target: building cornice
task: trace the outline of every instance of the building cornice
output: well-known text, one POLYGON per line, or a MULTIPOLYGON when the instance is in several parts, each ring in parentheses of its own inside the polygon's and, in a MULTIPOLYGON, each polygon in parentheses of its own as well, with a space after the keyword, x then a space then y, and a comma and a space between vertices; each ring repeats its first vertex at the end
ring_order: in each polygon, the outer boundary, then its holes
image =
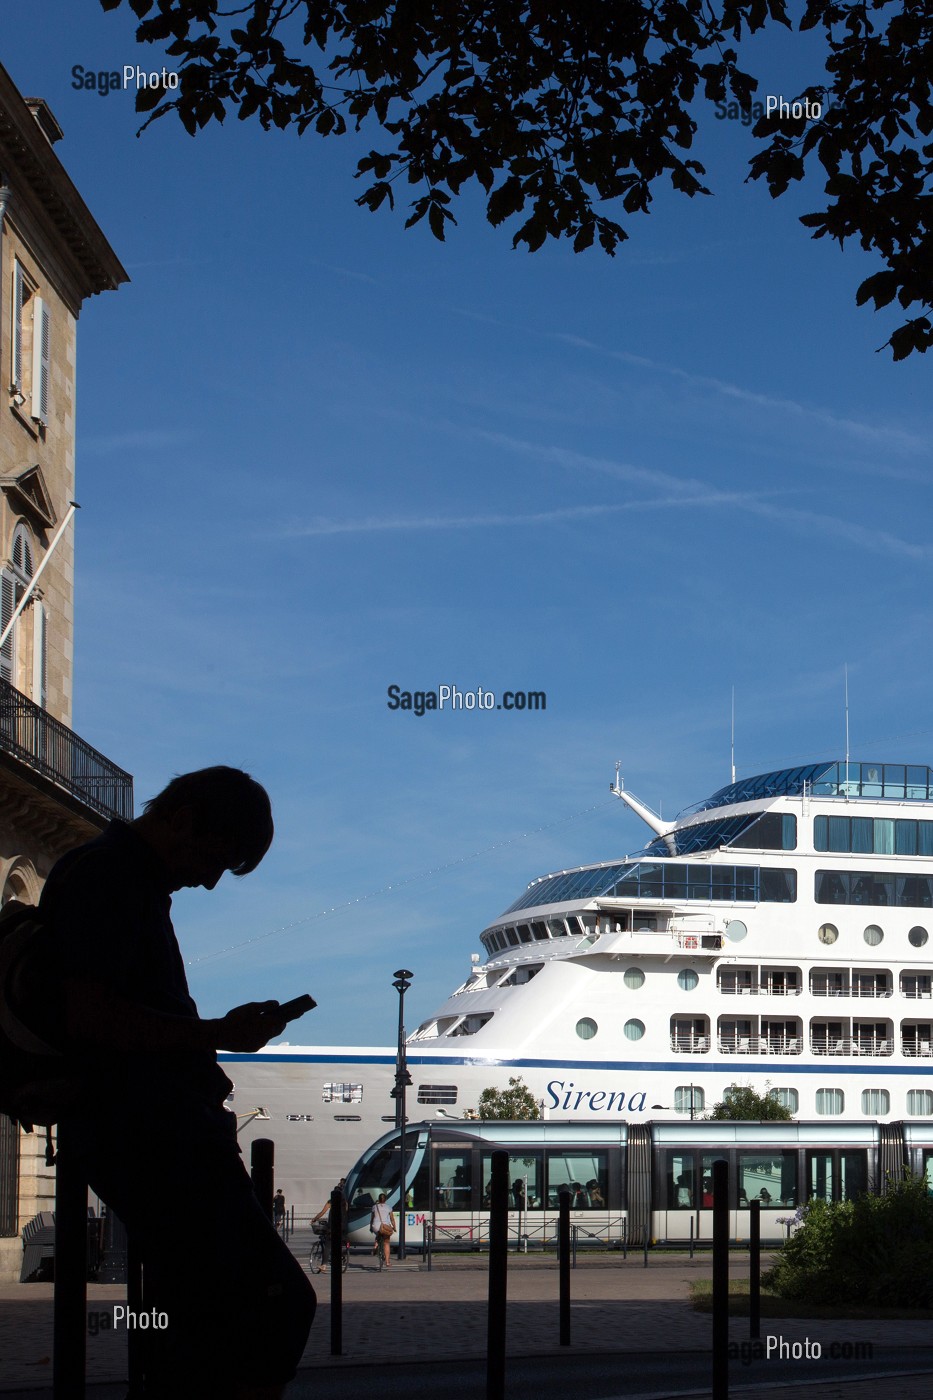
POLYGON ((49 138, 4 68, 0 64, 0 181, 13 187, 16 204, 30 207, 46 228, 55 230, 60 247, 60 254, 74 287, 78 304, 90 295, 115 288, 129 280, 128 275, 77 190, 51 146, 49 138))

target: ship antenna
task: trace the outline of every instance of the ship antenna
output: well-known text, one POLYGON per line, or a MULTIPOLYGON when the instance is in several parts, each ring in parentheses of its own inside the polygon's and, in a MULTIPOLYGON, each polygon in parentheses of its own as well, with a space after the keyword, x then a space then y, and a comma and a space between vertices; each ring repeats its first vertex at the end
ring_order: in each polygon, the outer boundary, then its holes
POLYGON ((735 688, 733 684, 732 689, 731 720, 731 781, 734 786, 736 780, 734 754, 735 748, 734 742, 735 734, 735 688))
POLYGON ((845 691, 845 724, 846 738, 845 755, 846 771, 845 786, 846 800, 848 800, 849 794, 849 712, 848 689, 848 672, 847 663, 844 663, 845 691))

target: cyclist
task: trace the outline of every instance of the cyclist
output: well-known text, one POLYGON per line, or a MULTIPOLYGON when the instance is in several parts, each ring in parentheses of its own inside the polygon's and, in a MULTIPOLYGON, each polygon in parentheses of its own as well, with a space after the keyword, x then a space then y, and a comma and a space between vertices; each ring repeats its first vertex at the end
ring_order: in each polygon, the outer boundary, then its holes
MULTIPOLYGON (((332 1234, 330 1226, 331 1201, 329 1197, 321 1210, 312 1219, 312 1229, 316 1222, 322 1221, 323 1228, 317 1231, 321 1240, 322 1252, 322 1259, 321 1272, 326 1271, 330 1260, 332 1241, 332 1234)), ((347 1220, 346 1199, 344 1194, 345 1178, 340 1178, 335 1189, 339 1190, 343 1199, 344 1208, 342 1213, 345 1225, 347 1220)), ((348 1237, 345 1232, 342 1244, 344 1249, 348 1249, 348 1237)))

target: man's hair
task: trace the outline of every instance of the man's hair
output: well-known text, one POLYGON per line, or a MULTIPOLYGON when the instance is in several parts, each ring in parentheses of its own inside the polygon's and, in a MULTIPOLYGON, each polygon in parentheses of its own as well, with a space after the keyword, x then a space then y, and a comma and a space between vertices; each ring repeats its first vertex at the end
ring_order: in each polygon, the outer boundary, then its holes
POLYGON ((177 776, 159 793, 144 804, 144 812, 168 819, 184 807, 191 810, 197 828, 226 841, 229 845, 232 874, 242 876, 255 869, 270 847, 274 833, 270 799, 265 789, 246 772, 226 766, 215 766, 177 776))

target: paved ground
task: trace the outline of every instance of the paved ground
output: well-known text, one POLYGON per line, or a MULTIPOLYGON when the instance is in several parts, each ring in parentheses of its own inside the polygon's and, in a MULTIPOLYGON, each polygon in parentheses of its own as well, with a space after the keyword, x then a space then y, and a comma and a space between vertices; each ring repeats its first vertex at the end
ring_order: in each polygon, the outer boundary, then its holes
MULTIPOLYGON (((416 1256, 380 1275, 371 1256, 359 1252, 344 1279, 343 1356, 330 1355, 329 1275, 316 1277, 320 1308, 294 1389, 295 1398, 316 1393, 332 1375, 344 1373, 347 1394, 354 1389, 349 1372, 378 1364, 387 1383, 392 1368, 425 1361, 450 1366, 484 1357, 486 1337, 486 1260, 483 1256, 443 1257, 429 1273, 416 1256)), ((588 1260, 572 1273, 572 1354, 582 1359, 609 1353, 626 1354, 625 1373, 631 1376, 661 1354, 679 1354, 685 1380, 681 1389, 656 1393, 707 1396, 711 1316, 693 1312, 688 1301, 690 1281, 710 1275, 710 1257, 652 1257, 646 1270, 639 1257, 604 1256, 588 1260)), ((0 1286, 0 1388, 6 1400, 30 1391, 36 1400, 51 1384, 51 1285, 0 1286)), ((530 1256, 510 1260, 507 1344, 509 1358, 568 1357, 558 1338, 558 1277, 555 1262, 530 1256)), ((853 1362, 851 1371, 867 1380, 821 1381, 818 1362, 799 1360, 800 1382, 772 1389, 757 1370, 755 1382, 737 1359, 731 1369, 732 1393, 763 1393, 778 1400, 874 1400, 882 1390, 897 1390, 899 1400, 927 1400, 933 1393, 933 1374, 918 1374, 893 1380, 872 1379, 872 1360, 853 1362)), ((931 1322, 803 1321, 763 1322, 762 1334, 779 1335, 787 1345, 818 1343, 824 1352, 871 1343, 879 1350, 933 1346, 931 1322)), ((125 1331, 99 1326, 123 1298, 121 1287, 89 1285, 88 1378, 93 1396, 121 1395, 109 1385, 125 1378, 125 1331)), ((748 1339, 748 1320, 734 1319, 730 1335, 737 1348, 748 1339)), ((508 1389, 509 1397, 536 1392, 508 1389)), ((732 1275, 741 1276, 742 1264, 736 1260, 732 1275)))

